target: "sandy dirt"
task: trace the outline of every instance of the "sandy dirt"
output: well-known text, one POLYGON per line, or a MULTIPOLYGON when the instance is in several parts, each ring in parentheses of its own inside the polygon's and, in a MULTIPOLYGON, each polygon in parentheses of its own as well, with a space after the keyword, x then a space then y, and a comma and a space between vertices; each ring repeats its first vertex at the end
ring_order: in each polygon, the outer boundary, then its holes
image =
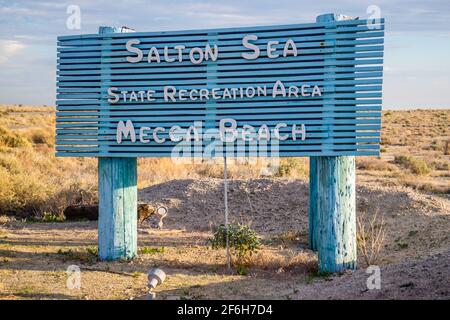
MULTIPOLYGON (((297 287, 292 299, 444 299, 448 300, 450 297, 450 251, 437 254, 430 256, 423 260, 406 262, 381 266, 380 271, 381 278, 380 289, 375 289, 369 290, 367 286, 368 277, 374 272, 366 269, 361 269, 354 272, 348 272, 343 275, 334 276, 329 278, 325 281, 318 281, 309 285, 301 285, 297 287)), ((372 283, 370 279, 368 283, 372 283)))
POLYGON ((225 299, 229 298, 316 299, 372 299, 433 298, 450 299, 450 201, 442 197, 423 194, 404 187, 382 187, 363 182, 358 184, 357 193, 358 214, 378 211, 385 221, 386 240, 378 263, 381 267, 381 290, 368 290, 366 284, 367 277, 364 262, 360 260, 360 270, 336 276, 319 276, 311 266, 316 264, 316 255, 307 249, 308 209, 308 183, 302 180, 274 179, 230 180, 229 204, 231 220, 250 224, 263 238, 266 261, 249 269, 247 275, 239 275, 226 269, 223 251, 212 250, 208 244, 212 226, 223 223, 223 185, 221 179, 177 180, 139 190, 139 200, 167 206, 170 211, 162 231, 143 226, 139 230, 139 246, 159 249, 150 254, 142 254, 134 261, 100 262, 87 250, 97 244, 96 222, 28 223, 13 220, 0 226, 0 299, 143 299, 146 294, 146 271, 154 265, 163 268, 168 275, 166 283, 156 289, 159 299, 225 299), (81 289, 68 289, 66 268, 74 264, 81 268, 81 289), (296 263, 290 268, 269 264, 266 259, 296 257, 296 263), (298 236, 286 242, 275 240, 290 232, 296 232, 298 236))
MULTIPOLYGON (((440 252, 450 247, 450 200, 441 197, 423 194, 404 187, 383 187, 372 184, 357 183, 357 212, 369 215, 376 211, 382 216, 385 222, 387 247, 383 250, 382 257, 386 262, 402 261, 405 257, 417 257, 440 252)), ((230 221, 243 222, 248 224, 266 238, 288 231, 295 230, 306 237, 308 229, 308 183, 301 180, 275 179, 254 179, 252 180, 237 180, 229 182, 229 203, 230 221)), ((191 231, 196 230, 209 231, 211 227, 224 222, 223 183, 221 179, 204 179, 202 180, 178 180, 140 190, 139 199, 157 205, 164 205, 168 207, 170 214, 165 220, 166 227, 191 231)))

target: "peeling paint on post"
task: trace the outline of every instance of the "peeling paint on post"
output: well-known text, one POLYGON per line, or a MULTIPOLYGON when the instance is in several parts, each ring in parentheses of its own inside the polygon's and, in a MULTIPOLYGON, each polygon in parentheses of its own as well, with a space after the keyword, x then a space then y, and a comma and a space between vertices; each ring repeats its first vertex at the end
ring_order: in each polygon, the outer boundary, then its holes
MULTIPOLYGON (((108 260, 129 259, 134 258, 137 254, 137 158, 133 157, 129 158, 121 157, 99 157, 98 162, 98 186, 99 208, 98 233, 98 251, 100 260, 108 260)), ((119 29, 112 27, 99 27, 99 34, 110 33, 117 33, 119 29)), ((107 88, 109 84, 107 80, 102 82, 102 91, 106 93, 107 88)), ((102 114, 99 115, 101 120, 102 114)))
MULTIPOLYGON (((311 250, 318 251, 319 268, 320 272, 338 272, 348 269, 355 269, 357 264, 356 230, 355 169, 355 158, 351 156, 331 156, 327 157, 310 157, 310 184, 309 227, 309 245, 311 250)), ((315 22, 329 22, 349 19, 349 17, 337 14, 325 14, 317 17, 315 22)), ((334 107, 334 98, 323 102, 334 107)), ((334 93, 334 85, 327 88, 334 93)), ((325 70, 331 78, 334 73, 325 70)), ((330 126, 330 134, 334 128, 330 126)), ((332 114, 326 116, 332 118, 332 114)))
POLYGON ((328 157, 317 157, 317 192, 318 196, 317 207, 317 230, 319 270, 322 272, 338 272, 348 269, 355 269, 357 265, 356 224, 355 177, 355 157, 351 156, 332 156, 328 157))
POLYGON ((98 163, 99 210, 98 233, 99 258, 102 260, 130 259, 135 257, 137 253, 137 158, 123 158, 101 157, 98 163))

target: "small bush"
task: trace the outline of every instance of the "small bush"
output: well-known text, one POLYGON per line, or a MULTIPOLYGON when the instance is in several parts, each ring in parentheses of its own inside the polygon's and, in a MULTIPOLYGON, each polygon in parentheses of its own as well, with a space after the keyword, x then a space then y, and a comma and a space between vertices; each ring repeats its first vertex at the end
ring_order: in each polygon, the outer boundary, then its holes
POLYGON ((304 176, 304 177, 308 176, 308 170, 306 165, 299 159, 289 157, 291 158, 285 158, 281 159, 277 174, 275 174, 279 177, 293 177, 304 176))
POLYGON ((49 195, 52 186, 49 186, 43 178, 36 172, 29 172, 18 174, 13 174, 2 167, 0 167, 0 213, 3 214, 27 212, 34 213, 38 212, 40 207, 41 209, 49 195))
POLYGON ((44 222, 60 222, 64 220, 62 217, 52 213, 46 212, 44 212, 41 221, 44 222))
POLYGON ((243 265, 238 265, 237 268, 236 272, 240 275, 244 276, 247 275, 247 268, 243 265))
MULTIPOLYGON (((233 263, 238 266, 243 266, 247 261, 248 257, 254 254, 262 246, 256 232, 247 226, 238 223, 228 224, 228 231, 229 247, 231 252, 233 263)), ((213 249, 226 248, 226 239, 227 233, 225 225, 220 225, 214 229, 214 235, 210 240, 213 249)))
POLYGON ((94 246, 86 248, 86 252, 95 257, 98 257, 98 248, 97 246, 94 246))
POLYGON ((395 158, 395 162, 401 166, 407 169, 411 170, 412 173, 421 175, 425 175, 430 173, 431 171, 426 162, 420 159, 417 159, 411 156, 396 156, 395 158))
POLYGON ((61 256, 64 262, 69 261, 78 261, 78 262, 91 264, 95 262, 97 260, 98 254, 98 247, 95 246, 89 247, 84 250, 76 249, 58 249, 57 254, 61 256))
POLYGON ((51 130, 37 129, 39 130, 32 130, 30 133, 30 140, 35 144, 44 144, 48 146, 53 146, 54 144, 54 132, 51 130))
POLYGON ((15 174, 20 173, 22 169, 23 170, 21 165, 17 158, 10 156, 12 155, 4 154, 0 153, 0 167, 2 167, 8 171, 9 172, 15 174))
POLYGON ((357 232, 357 246, 367 266, 374 265, 377 261, 385 239, 384 223, 384 219, 378 215, 377 210, 372 216, 367 223, 364 223, 364 215, 361 213, 357 218, 358 231, 357 232))
POLYGON ((3 127, 0 127, 0 146, 4 146, 12 148, 17 148, 30 146, 30 142, 29 141, 26 137, 20 136, 3 127))
POLYGON ((391 164, 376 157, 361 157, 357 159, 356 163, 357 169, 363 170, 378 171, 393 171, 395 168, 395 166, 391 164))

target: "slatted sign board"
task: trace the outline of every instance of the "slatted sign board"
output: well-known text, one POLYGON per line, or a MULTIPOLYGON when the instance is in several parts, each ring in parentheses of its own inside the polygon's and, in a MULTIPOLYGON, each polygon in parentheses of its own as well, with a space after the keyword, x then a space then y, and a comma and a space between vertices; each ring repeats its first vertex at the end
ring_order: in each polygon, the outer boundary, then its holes
POLYGON ((202 156, 213 140, 216 145, 233 145, 242 153, 232 152, 235 156, 250 154, 265 144, 277 148, 279 156, 377 155, 379 151, 381 120, 381 104, 384 20, 371 24, 364 20, 339 21, 277 26, 165 32, 104 33, 72 36, 62 36, 58 38, 56 151, 58 156, 143 157, 167 157, 172 155, 175 146, 197 145, 197 155, 202 156))

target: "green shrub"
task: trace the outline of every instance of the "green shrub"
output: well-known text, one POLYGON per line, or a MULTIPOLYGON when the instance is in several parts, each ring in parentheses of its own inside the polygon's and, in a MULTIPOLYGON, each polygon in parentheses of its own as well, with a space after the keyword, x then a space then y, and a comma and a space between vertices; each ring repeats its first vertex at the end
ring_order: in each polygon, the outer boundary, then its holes
POLYGON ((165 249, 164 247, 158 248, 147 247, 143 247, 139 249, 139 254, 149 254, 164 253, 165 249))
POLYGON ((407 169, 410 169, 412 173, 421 175, 425 175, 430 173, 431 171, 426 162, 420 159, 417 159, 411 156, 396 156, 395 158, 395 162, 403 167, 407 169))
POLYGON ((64 220, 62 217, 52 213, 48 212, 44 212, 41 221, 44 222, 60 222, 64 220))
POLYGON ((86 250, 87 253, 95 257, 98 257, 98 247, 96 246, 90 246, 92 247, 87 247, 86 250))
POLYGON ((244 276, 247 275, 247 269, 244 265, 240 264, 242 265, 238 265, 237 268, 236 272, 240 275, 244 276))
MULTIPOLYGON (((248 257, 255 253, 261 246, 260 241, 256 232, 247 226, 238 223, 228 224, 228 235, 230 252, 239 269, 243 273, 244 269, 241 268, 245 263, 248 257)), ((227 233, 225 225, 220 225, 214 229, 213 239, 212 237, 210 240, 213 249, 226 248, 226 237, 227 233)))

